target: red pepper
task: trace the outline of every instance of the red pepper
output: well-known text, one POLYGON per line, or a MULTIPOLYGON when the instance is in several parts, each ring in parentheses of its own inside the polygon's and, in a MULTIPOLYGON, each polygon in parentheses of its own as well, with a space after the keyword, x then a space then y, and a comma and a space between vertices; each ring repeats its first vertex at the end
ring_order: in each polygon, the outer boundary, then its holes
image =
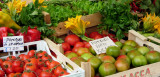
POLYGON ((24 38, 24 42, 31 42, 40 40, 41 36, 41 32, 37 30, 37 28, 30 29, 32 28, 28 27, 27 33, 23 32, 25 33, 21 33, 19 30, 17 33, 18 36, 23 36, 24 38))
POLYGON ((15 35, 14 30, 7 27, 0 27, 0 47, 4 46, 3 45, 3 37, 6 37, 11 35, 14 36, 15 35))

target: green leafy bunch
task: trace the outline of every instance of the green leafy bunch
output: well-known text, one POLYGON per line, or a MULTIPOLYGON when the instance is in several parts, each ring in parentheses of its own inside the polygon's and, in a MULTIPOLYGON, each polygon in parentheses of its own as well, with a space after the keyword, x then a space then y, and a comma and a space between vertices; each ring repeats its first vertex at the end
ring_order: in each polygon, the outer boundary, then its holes
POLYGON ((133 29, 137 29, 138 25, 139 25, 138 21, 138 17, 131 14, 131 13, 129 2, 123 2, 122 0, 120 1, 113 0, 109 0, 105 2, 106 7, 105 5, 104 10, 101 11, 101 13, 103 16, 102 22, 104 22, 98 26, 101 28, 101 32, 103 30, 114 30, 112 31, 116 32, 116 36, 119 40, 125 37, 124 33, 128 33, 128 30, 133 29))
POLYGON ((57 39, 55 36, 52 35, 56 32, 54 30, 50 28, 51 26, 51 24, 46 24, 44 20, 44 14, 43 16, 42 11, 44 11, 44 8, 39 6, 38 1, 39 0, 36 0, 34 4, 32 3, 28 4, 25 8, 24 6, 20 14, 15 17, 15 19, 16 23, 17 23, 22 26, 23 26, 22 30, 20 31, 24 32, 27 31, 28 27, 33 28, 37 27, 37 28, 41 33, 41 37, 42 39, 46 37, 51 38, 49 39, 54 39, 55 42, 59 43, 63 42, 63 41, 59 39, 59 40, 57 42, 58 37, 57 39))
POLYGON ((103 2, 99 1, 98 2, 94 1, 84 0, 74 0, 58 1, 52 0, 48 2, 47 3, 48 7, 44 10, 49 13, 51 17, 51 19, 53 26, 57 26, 59 22, 61 22, 65 21, 69 18, 71 17, 75 17, 77 15, 86 15, 95 13, 101 11, 104 5, 103 6, 103 2))

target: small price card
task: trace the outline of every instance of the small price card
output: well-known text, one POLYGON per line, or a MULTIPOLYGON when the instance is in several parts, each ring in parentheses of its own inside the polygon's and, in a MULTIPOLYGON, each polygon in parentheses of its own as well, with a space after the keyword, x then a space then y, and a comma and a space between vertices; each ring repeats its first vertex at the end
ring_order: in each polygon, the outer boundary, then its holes
POLYGON ((110 46, 117 46, 108 36, 103 38, 95 40, 89 42, 90 44, 93 48, 97 54, 106 53, 106 49, 110 46))
POLYGON ((10 36, 8 37, 3 37, 3 42, 4 52, 8 52, 19 51, 24 51, 24 43, 23 36, 10 36))

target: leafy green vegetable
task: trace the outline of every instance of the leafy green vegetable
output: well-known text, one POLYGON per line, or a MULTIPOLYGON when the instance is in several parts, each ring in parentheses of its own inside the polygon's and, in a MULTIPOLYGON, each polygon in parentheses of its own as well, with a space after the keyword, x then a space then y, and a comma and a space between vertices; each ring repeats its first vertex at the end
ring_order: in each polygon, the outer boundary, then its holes
MULTIPOLYGON (((46 24, 44 21, 44 17, 42 13, 42 12, 44 8, 40 7, 39 8, 38 0, 36 0, 34 5, 33 3, 28 4, 25 8, 24 6, 20 14, 18 15, 17 13, 16 17, 13 17, 16 22, 17 23, 22 26, 23 26, 22 30, 20 31, 23 32, 27 31, 29 25, 30 28, 38 27, 37 28, 41 33, 41 37, 43 38, 47 37, 51 39, 52 38, 54 37, 54 39, 59 39, 55 37, 52 35, 56 32, 54 30, 50 28, 51 26, 51 24, 46 24)), ((59 43, 63 41, 60 40, 55 40, 57 41, 53 40, 56 42, 60 42, 59 43)))
POLYGON ((103 14, 103 18, 102 22, 104 22, 100 25, 98 26, 102 29, 100 30, 106 30, 106 29, 110 30, 111 28, 115 33, 116 31, 116 36, 119 40, 123 38, 124 36, 125 38, 124 33, 128 33, 128 30, 133 29, 137 29, 138 25, 139 25, 138 21, 138 17, 131 14, 131 13, 129 2, 125 2, 125 4, 121 2, 123 0, 119 1, 113 0, 109 0, 105 2, 105 6, 106 5, 103 9, 105 9, 101 11, 102 16, 103 14))
POLYGON ((49 13, 50 13, 51 19, 51 23, 52 21, 53 26, 58 26, 56 25, 60 22, 66 21, 66 20, 71 17, 75 17, 77 15, 86 15, 95 13, 101 11, 104 5, 103 6, 103 2, 99 1, 98 2, 94 2, 87 0, 79 0, 69 1, 71 0, 67 1, 63 1, 59 2, 60 1, 56 2, 55 0, 50 0, 52 1, 47 2, 48 7, 44 10, 49 13))

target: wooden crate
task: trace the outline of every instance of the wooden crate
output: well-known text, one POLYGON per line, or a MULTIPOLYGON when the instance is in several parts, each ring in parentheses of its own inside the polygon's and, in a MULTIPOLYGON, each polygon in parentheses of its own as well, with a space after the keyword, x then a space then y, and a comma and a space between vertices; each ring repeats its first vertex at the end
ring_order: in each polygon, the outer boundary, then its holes
MULTIPOLYGON (((117 73, 112 75, 106 76, 107 77, 159 77, 160 75, 160 71, 159 73, 160 69, 159 70, 160 66, 160 62, 158 62, 156 63, 150 64, 143 66, 127 70, 127 71, 117 73)), ((136 42, 141 46, 146 46, 150 48, 152 50, 156 50, 160 52, 159 50, 160 49, 156 47, 158 46, 146 40, 148 39, 145 37, 133 30, 130 30, 128 36, 128 40, 132 40, 136 42)), ((44 39, 48 42, 46 43, 50 42, 50 43, 52 42, 52 45, 51 46, 55 48, 53 49, 57 49, 57 50, 63 53, 62 44, 55 44, 55 43, 48 39, 44 39)), ((85 69, 86 75, 86 77, 91 77, 91 70, 89 70, 91 65, 90 64, 86 64, 88 65, 84 67, 83 63, 82 65, 83 67, 81 68, 85 69)), ((83 62, 86 63, 88 62, 83 62)))
MULTIPOLYGON (((82 18, 81 19, 85 21, 89 21, 91 24, 87 26, 87 29, 98 25, 99 24, 101 24, 101 20, 102 16, 98 11, 98 13, 90 14, 91 15, 82 16, 82 18)), ((67 29, 66 29, 64 25, 66 24, 64 22, 60 22, 57 27, 54 28, 56 33, 53 35, 57 36, 61 36, 66 34, 70 31, 67 29)))
MULTIPOLYGON (((108 76, 105 77, 160 77, 160 71, 159 73, 160 69, 159 70, 160 66, 160 62, 155 63, 151 64, 150 64, 143 66, 135 68, 122 72, 121 72, 108 76)), ((132 40, 139 44, 141 46, 146 46, 152 50, 156 50, 156 51, 160 52, 160 51, 159 47, 155 44, 150 42, 146 39, 149 39, 145 37, 134 30, 129 30, 128 39, 128 40, 132 40)))
MULTIPOLYGON (((57 55, 62 55, 60 56, 58 57, 66 57, 62 54, 63 53, 62 44, 56 44, 49 39, 48 38, 44 38, 44 39, 47 43, 49 47, 52 51, 55 51, 53 52, 57 55), (61 52, 61 53, 60 53, 60 52, 61 52)), ((91 69, 90 71, 91 67, 91 64, 88 62, 82 62, 81 64, 81 68, 85 70, 85 77, 91 77, 91 69)), ((65 63, 66 64, 65 62, 67 62, 65 61, 73 63, 69 58, 65 58, 63 59, 59 59, 61 60, 57 59, 60 61, 65 63)), ((76 66, 77 66, 79 65, 75 65, 75 64, 75 62, 73 66, 72 64, 73 67, 74 65, 76 66)))
POLYGON ((145 37, 139 33, 134 30, 129 30, 129 35, 128 39, 130 40, 134 40, 135 41, 141 46, 146 46, 150 48, 152 50, 160 51, 160 46, 149 41, 148 42, 149 39, 154 41, 160 43, 160 40, 150 36, 151 37, 145 37))

